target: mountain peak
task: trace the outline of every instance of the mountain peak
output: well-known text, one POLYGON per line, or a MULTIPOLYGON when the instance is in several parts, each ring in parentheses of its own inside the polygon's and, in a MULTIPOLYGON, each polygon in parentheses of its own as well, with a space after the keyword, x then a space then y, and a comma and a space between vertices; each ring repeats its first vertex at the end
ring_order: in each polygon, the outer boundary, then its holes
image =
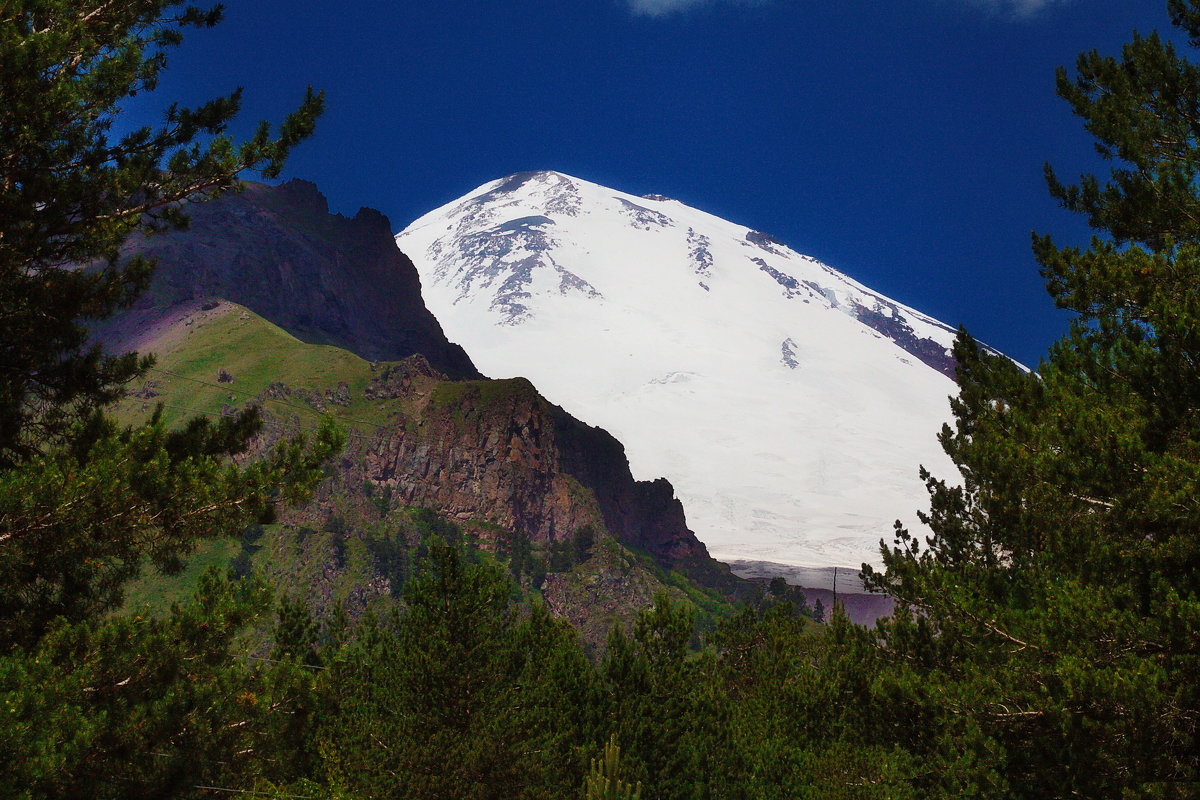
POLYGON ((854 566, 875 559, 878 541, 890 535, 892 521, 923 505, 925 492, 917 474, 920 463, 950 477, 953 469, 934 439, 948 413, 946 396, 953 393, 952 328, 876 292, 774 237, 658 195, 633 195, 552 171, 516 173, 485 185, 414 222, 396 238, 420 270, 427 303, 452 338, 461 341, 487 375, 527 375, 552 400, 589 423, 611 430, 626 442, 635 474, 668 477, 680 492, 692 527, 716 556, 809 565, 854 566))
POLYGON ((566 191, 573 189, 576 179, 562 173, 550 170, 539 170, 514 173, 484 186, 479 188, 491 187, 481 196, 476 198, 477 202, 486 202, 507 194, 515 193, 522 190, 543 189, 566 191))

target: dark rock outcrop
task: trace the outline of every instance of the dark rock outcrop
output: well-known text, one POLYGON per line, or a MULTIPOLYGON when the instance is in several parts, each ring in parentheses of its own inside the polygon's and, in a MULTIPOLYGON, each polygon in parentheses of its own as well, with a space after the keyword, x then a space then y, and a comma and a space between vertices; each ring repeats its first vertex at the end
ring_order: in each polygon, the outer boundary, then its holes
POLYGON ((424 359, 414 356, 402 364, 382 365, 367 392, 374 396, 406 400, 407 421, 378 431, 361 453, 362 474, 353 478, 392 488, 393 496, 404 505, 428 507, 458 522, 480 521, 529 536, 530 541, 546 543, 565 540, 586 525, 602 524, 619 542, 650 555, 661 568, 681 570, 709 586, 735 582, 725 566, 713 560, 686 524, 684 510, 668 480, 636 481, 630 472, 623 445, 606 431, 586 425, 544 399, 526 379, 452 382, 435 373, 424 359))
POLYGON ((563 470, 594 493, 609 530, 622 542, 649 553, 661 566, 714 576, 725 568, 712 560, 704 546, 687 527, 682 504, 675 498, 673 488, 667 479, 636 482, 631 474, 623 445, 604 429, 586 425, 556 406, 551 406, 558 442, 560 462, 563 470))
POLYGON ((598 509, 560 468, 556 432, 545 402, 523 378, 504 381, 443 382, 421 376, 418 368, 411 383, 413 419, 377 432, 362 454, 363 478, 378 486, 391 487, 393 497, 403 505, 426 507, 458 522, 481 521, 511 532, 521 532, 534 542, 562 541, 584 526, 601 522, 598 509))
POLYGON ((928 366, 955 380, 956 376, 957 363, 951 352, 931 338, 919 338, 896 307, 892 306, 888 309, 890 313, 855 305, 855 311, 857 319, 894 342, 903 349, 928 366))
POLYGON ((126 247, 126 254, 140 253, 159 261, 151 288, 132 309, 98 330, 99 337, 119 347, 138 347, 138 335, 185 309, 206 305, 218 298, 242 304, 306 342, 337 345, 372 360, 398 360, 420 353, 441 371, 454 378, 480 377, 463 348, 449 342, 422 300, 419 277, 410 260, 396 248, 388 219, 376 210, 362 208, 353 218, 329 213, 327 202, 312 183, 295 179, 278 187, 249 183, 243 192, 189 207, 190 227, 186 230, 133 240, 126 247))

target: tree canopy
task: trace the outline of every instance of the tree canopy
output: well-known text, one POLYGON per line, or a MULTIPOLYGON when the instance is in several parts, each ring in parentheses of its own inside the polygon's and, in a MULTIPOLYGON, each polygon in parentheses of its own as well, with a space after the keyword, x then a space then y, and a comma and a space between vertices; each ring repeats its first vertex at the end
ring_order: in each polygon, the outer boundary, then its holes
POLYGON ((311 91, 275 131, 264 121, 250 139, 237 143, 225 131, 240 108, 241 89, 191 109, 171 103, 161 124, 139 127, 119 137, 112 134, 124 100, 155 89, 171 49, 181 43, 185 30, 216 25, 222 8, 205 9, 173 0, 13 0, 0 7, 0 328, 0 465, 17 463, 67 435, 74 423, 118 397, 123 385, 148 365, 131 354, 106 355, 87 345, 87 321, 102 319, 130 302, 145 288, 152 265, 138 258, 121 261, 120 246, 132 234, 186 225, 185 203, 210 199, 237 187, 240 172, 253 168, 269 178, 278 175, 290 150, 311 133, 323 106, 323 95, 311 91))
MULTIPOLYGON (((961 394, 952 402, 955 422, 940 438, 964 477, 960 487, 929 476, 931 536, 924 543, 904 530, 884 553, 885 571, 869 577, 912 610, 883 627, 882 641, 890 655, 920 664, 947 730, 978 748, 975 763, 958 780, 998 797, 1192 797, 1200 786, 1200 696, 1195 679, 1200 631, 1200 233, 1196 213, 1200 206, 1200 69, 1181 55, 1169 37, 1136 35, 1119 56, 1081 54, 1074 75, 1060 69, 1057 88, 1096 139, 1098 153, 1115 163, 1107 179, 1088 174, 1068 186, 1047 166, 1049 189, 1069 209, 1085 214, 1097 232, 1087 249, 1059 245, 1048 235, 1034 235, 1033 248, 1054 303, 1076 314, 1070 328, 1033 373, 985 352, 964 332, 956 344, 961 394)), ((1200 3, 1172 0, 1168 13, 1193 47, 1200 45, 1200 3)))
MULTIPOLYGON (((154 89, 170 48, 181 43, 183 30, 216 24, 221 12, 160 0, 13 0, 0 5, 0 694, 5 710, 0 716, 0 785, 9 797, 142 797, 192 794, 203 776, 242 773, 232 756, 273 730, 276 722, 254 698, 272 695, 287 679, 234 661, 232 644, 265 598, 261 586, 209 578, 192 607, 173 609, 164 620, 118 614, 124 585, 144 567, 174 572, 201 539, 237 534, 248 522, 269 519, 277 503, 297 501, 321 478, 321 463, 340 448, 343 437, 329 424, 312 434, 281 441, 247 465, 233 461, 262 430, 255 408, 219 420, 196 418, 177 430, 167 430, 157 415, 143 426, 123 427, 104 416, 105 409, 150 362, 133 354, 106 354, 88 343, 88 325, 129 304, 146 285, 153 264, 120 256, 128 236, 186 225, 185 205, 235 189, 243 169, 277 175, 291 149, 311 132, 323 99, 311 90, 275 133, 265 122, 249 140, 237 143, 224 130, 239 108, 240 91, 191 109, 170 105, 161 124, 112 136, 124 99, 154 89)), ((272 769, 261 761, 250 772, 272 769)))

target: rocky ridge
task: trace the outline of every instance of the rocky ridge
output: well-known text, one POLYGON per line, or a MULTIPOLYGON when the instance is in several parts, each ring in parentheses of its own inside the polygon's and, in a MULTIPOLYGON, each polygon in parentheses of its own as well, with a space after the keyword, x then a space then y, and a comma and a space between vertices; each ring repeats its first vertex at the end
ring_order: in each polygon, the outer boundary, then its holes
POLYGON ((418 352, 451 377, 473 378, 481 376, 463 349, 447 340, 440 325, 423 304, 419 278, 410 260, 391 242, 391 224, 381 212, 364 208, 351 218, 329 212, 327 201, 313 183, 296 179, 276 187, 247 183, 243 192, 187 208, 191 223, 188 229, 129 241, 123 255, 141 254, 158 261, 151 289, 131 308, 99 329, 100 338, 136 348, 162 325, 171 325, 192 310, 222 300, 239 303, 306 342, 337 345, 372 360, 400 360, 418 352))

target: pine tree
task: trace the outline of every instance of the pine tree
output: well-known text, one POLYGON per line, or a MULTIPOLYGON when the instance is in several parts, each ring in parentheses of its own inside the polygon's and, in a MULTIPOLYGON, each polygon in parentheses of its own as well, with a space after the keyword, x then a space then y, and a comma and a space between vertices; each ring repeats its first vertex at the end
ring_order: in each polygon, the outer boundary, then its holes
POLYGON ((183 206, 234 189, 244 168, 277 175, 290 149, 310 133, 323 101, 312 91, 273 137, 267 124, 239 145, 223 133, 239 106, 239 92, 192 109, 171 106, 162 123, 112 139, 122 100, 153 89, 184 29, 215 24, 221 15, 169 0, 14 0, 0 4, 0 700, 0 760, 7 766, 0 780, 5 797, 194 797, 205 780, 293 779, 283 753, 291 745, 278 710, 295 701, 295 665, 259 668, 235 659, 235 640, 265 601, 259 586, 209 575, 192 605, 173 609, 164 619, 116 614, 125 584, 145 564, 171 573, 202 539, 235 534, 251 522, 268 521, 277 503, 296 502, 321 478, 321 464, 342 445, 332 425, 287 441, 247 465, 235 462, 262 427, 254 409, 216 422, 200 418, 168 431, 157 416, 141 427, 121 428, 102 412, 150 362, 133 354, 107 355, 87 344, 87 325, 132 302, 149 278, 151 263, 121 260, 121 246, 129 236, 187 224, 183 206))
POLYGON ((595 729, 596 689, 575 633, 539 605, 525 613, 513 600, 513 582, 498 563, 459 544, 430 540, 427 557, 405 588, 405 612, 383 622, 369 618, 355 633, 355 640, 329 657, 330 669, 322 673, 319 702, 323 710, 313 746, 322 756, 322 771, 331 787, 368 797, 453 798, 553 798, 577 791, 587 762, 582 755, 595 729))
POLYGON ((494 754, 479 745, 480 729, 503 704, 495 695, 507 687, 500 676, 507 673, 503 637, 507 624, 507 587, 497 573, 472 567, 459 545, 430 540, 427 558, 405 588, 406 614, 381 620, 370 615, 355 632, 355 639, 331 657, 331 668, 322 678, 320 705, 325 709, 316 736, 316 747, 322 754, 325 777, 332 786, 370 797, 392 796, 401 792, 410 797, 470 796, 479 761, 494 754))
POLYGON ((583 795, 585 800, 640 800, 641 792, 641 783, 631 784, 621 779, 620 756, 620 748, 613 734, 605 745, 602 759, 592 759, 583 795))
POLYGON ((251 167, 270 177, 278 174, 290 149, 310 134, 324 100, 310 90, 299 108, 284 121, 275 137, 265 121, 248 141, 236 143, 223 132, 240 107, 240 90, 192 109, 171 105, 161 125, 141 127, 117 139, 110 134, 124 99, 155 89, 170 49, 180 43, 185 29, 212 26, 220 20, 221 8, 205 10, 173 0, 11 0, 0 7, 0 201, 0 443, 0 466, 18 463, 69 435, 73 423, 118 397, 124 384, 148 365, 131 354, 106 355, 87 345, 86 321, 103 318, 131 301, 146 285, 152 264, 140 259, 121 261, 120 246, 131 234, 186 225, 183 202, 210 199, 237 186, 239 173, 251 167))
POLYGON ((167 432, 156 418, 138 430, 122 430, 99 414, 150 361, 132 354, 109 356, 86 344, 88 321, 103 318, 133 300, 146 283, 151 263, 120 260, 120 245, 131 235, 187 224, 182 203, 207 199, 236 187, 240 171, 251 167, 276 175, 291 148, 310 133, 323 100, 312 92, 273 138, 266 122, 250 140, 238 145, 222 132, 239 107, 239 92, 190 110, 171 105, 161 126, 140 128, 115 141, 109 136, 124 99, 154 88, 170 48, 180 43, 183 29, 217 24, 221 9, 206 11, 167 0, 16 0, 0 8, 0 240, 0 599, 0 632, 6 645, 31 645, 55 617, 78 622, 117 606, 123 585, 145 561, 171 572, 202 537, 230 534, 249 522, 269 517, 276 501, 291 499, 318 478, 317 465, 338 446, 332 427, 323 427, 310 447, 298 438, 247 469, 234 466, 229 457, 243 450, 261 428, 255 410, 216 422, 198 418, 179 431, 167 432))
POLYGON ((673 601, 666 591, 658 592, 653 606, 641 612, 635 622, 632 637, 627 638, 620 626, 615 626, 609 636, 602 671, 609 697, 610 730, 627 755, 622 769, 626 776, 643 784, 647 793, 664 800, 704 797, 709 774, 709 755, 722 732, 705 695, 698 691, 700 668, 688 649, 694 632, 694 608, 689 603, 673 601))
POLYGON ((7 798, 45 798, 81 797, 117 800, 205 796, 196 786, 249 787, 255 779, 286 780, 294 778, 297 764, 293 723, 297 695, 303 693, 305 674, 291 664, 242 659, 238 638, 270 598, 259 580, 231 582, 212 572, 204 577, 194 600, 159 617, 125 615, 56 626, 33 647, 0 653, 0 794, 7 798))
MULTIPOLYGON (((1060 70, 1057 87, 1097 140, 1099 154, 1116 163, 1107 181, 1090 175, 1069 187, 1048 167, 1050 190, 1068 208, 1085 214, 1098 233, 1086 250, 1056 245, 1049 236, 1034 236, 1034 250, 1056 305, 1076 313, 1068 334, 1053 346, 1034 374, 984 352, 963 332, 955 345, 961 393, 953 403, 956 427, 944 429, 940 440, 963 474, 962 487, 925 475, 932 496, 927 545, 900 529, 895 547, 884 550, 885 572, 868 577, 918 612, 881 627, 888 654, 921 667, 943 739, 973 757, 940 762, 943 792, 1018 797, 1194 797, 1200 790, 1200 645, 1200 190, 1200 70, 1162 36, 1135 37, 1118 58, 1087 52, 1078 59, 1075 77, 1060 70)), ((1167 5, 1172 21, 1195 47, 1200 44, 1200 2, 1173 0, 1167 5)))

